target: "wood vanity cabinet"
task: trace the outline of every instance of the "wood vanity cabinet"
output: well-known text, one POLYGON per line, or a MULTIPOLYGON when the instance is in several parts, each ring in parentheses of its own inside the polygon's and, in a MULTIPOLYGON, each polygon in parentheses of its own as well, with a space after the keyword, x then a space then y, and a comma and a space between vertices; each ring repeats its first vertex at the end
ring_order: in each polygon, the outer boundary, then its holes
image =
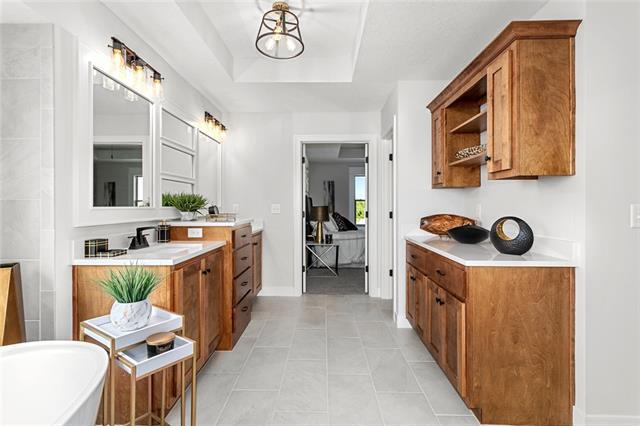
POLYGON ((249 223, 233 226, 208 226, 195 223, 184 226, 171 226, 171 241, 227 241, 223 249, 224 257, 222 268, 221 293, 221 313, 222 323, 219 350, 231 350, 237 342, 251 319, 251 312, 255 274, 253 257, 256 249, 253 245, 252 229, 249 223), (201 236, 195 237, 189 237, 189 228, 197 228, 202 231, 201 236))
POLYGON ((566 176, 575 174, 575 111, 574 50, 575 36, 581 21, 577 20, 557 21, 516 21, 509 24, 428 106, 432 116, 432 188, 476 187, 480 185, 481 165, 487 163, 488 179, 535 179, 540 176, 566 176), (486 153, 480 153, 464 159, 457 159, 455 155, 460 149, 481 145, 481 134, 486 131, 486 153))
POLYGON ((574 268, 563 267, 466 267, 421 246, 407 242, 407 318, 433 357, 464 401, 482 423, 494 424, 562 426, 572 424, 572 407, 574 403, 573 341, 574 325, 574 268))
POLYGON ((256 297, 261 290, 262 286, 262 232, 260 231, 252 234, 253 260, 252 268, 253 272, 253 286, 252 284, 253 297, 256 297))
MULTIPOLYGON (((145 266, 163 279, 150 296, 151 303, 155 306, 184 315, 183 334, 197 342, 197 369, 201 367, 215 351, 221 337, 221 276, 224 254, 221 248, 174 266, 145 266)), ((92 318, 109 314, 113 300, 99 285, 100 280, 107 277, 110 271, 120 266, 73 266, 73 339, 78 339, 80 322, 92 318)), ((116 375, 116 421, 121 425, 129 420, 129 376, 117 368, 116 375)), ((167 373, 167 409, 175 403, 179 392, 176 366, 167 373)), ((148 403, 147 378, 138 382, 136 399, 138 416, 144 414, 148 403)), ((161 399, 161 382, 159 377, 153 377, 152 396, 154 408, 159 408, 161 399)), ((192 362, 187 360, 189 373, 191 372, 192 362)), ((189 374, 185 378, 189 384, 193 376, 189 374)), ((101 422, 102 410, 99 410, 98 422, 101 422)))

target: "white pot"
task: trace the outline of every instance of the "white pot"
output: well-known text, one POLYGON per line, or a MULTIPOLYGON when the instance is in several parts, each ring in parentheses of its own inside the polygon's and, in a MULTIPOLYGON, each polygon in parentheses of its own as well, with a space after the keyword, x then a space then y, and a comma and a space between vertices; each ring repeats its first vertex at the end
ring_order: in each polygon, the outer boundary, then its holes
POLYGON ((142 301, 131 303, 122 303, 114 302, 110 312, 110 320, 120 331, 132 331, 142 328, 147 325, 151 315, 152 307, 150 300, 146 299, 142 301))
POLYGON ((183 211, 180 212, 181 216, 181 221, 192 221, 196 220, 197 216, 197 212, 181 212, 183 211))

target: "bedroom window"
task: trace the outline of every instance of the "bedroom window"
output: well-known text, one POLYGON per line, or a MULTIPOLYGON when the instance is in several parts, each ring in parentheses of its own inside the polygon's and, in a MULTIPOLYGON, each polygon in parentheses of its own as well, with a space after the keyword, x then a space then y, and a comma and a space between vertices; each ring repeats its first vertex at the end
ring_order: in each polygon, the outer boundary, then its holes
POLYGON ((354 208, 355 216, 354 220, 356 225, 366 225, 366 176, 354 176, 354 185, 355 191, 354 208))

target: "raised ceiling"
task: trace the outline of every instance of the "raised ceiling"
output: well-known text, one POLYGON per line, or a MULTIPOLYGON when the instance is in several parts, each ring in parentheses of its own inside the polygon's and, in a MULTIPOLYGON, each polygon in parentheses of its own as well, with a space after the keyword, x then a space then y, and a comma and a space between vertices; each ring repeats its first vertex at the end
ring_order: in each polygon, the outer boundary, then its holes
MULTIPOLYGON (((225 110, 251 112, 375 111, 380 109, 399 80, 445 80, 453 78, 489 42, 511 21, 529 19, 547 0, 456 1, 450 0, 291 0, 290 5, 299 16, 302 35, 306 48, 304 54, 296 59, 281 61, 265 58, 255 48, 254 43, 262 13, 271 6, 269 0, 101 0, 104 4, 169 62, 176 70, 225 110)), ((59 2, 62 8, 75 6, 62 0, 51 0, 59 2)))

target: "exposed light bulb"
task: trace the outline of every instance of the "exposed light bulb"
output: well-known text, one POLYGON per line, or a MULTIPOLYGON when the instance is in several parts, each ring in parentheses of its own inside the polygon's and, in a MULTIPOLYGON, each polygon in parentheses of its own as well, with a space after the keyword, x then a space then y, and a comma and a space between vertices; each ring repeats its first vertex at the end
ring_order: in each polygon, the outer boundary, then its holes
POLYGON ((146 79, 146 72, 145 67, 142 63, 138 62, 136 62, 133 69, 133 77, 135 85, 136 86, 140 88, 144 87, 146 79))
POLYGON ((113 48, 112 51, 112 63, 114 70, 115 71, 119 72, 123 70, 125 61, 124 62, 124 57, 123 52, 121 49, 117 48, 113 48))
POLYGON ((155 71, 154 71, 152 79, 151 90, 152 93, 156 100, 163 100, 164 98, 164 93, 162 83, 162 79, 161 74, 155 71))
POLYGON ((287 37, 286 43, 287 49, 291 52, 295 51, 296 49, 296 43, 295 43, 293 38, 291 37, 287 37))
POLYGON ((269 37, 265 44, 265 48, 269 51, 271 51, 275 48, 276 42, 275 37, 269 37))

